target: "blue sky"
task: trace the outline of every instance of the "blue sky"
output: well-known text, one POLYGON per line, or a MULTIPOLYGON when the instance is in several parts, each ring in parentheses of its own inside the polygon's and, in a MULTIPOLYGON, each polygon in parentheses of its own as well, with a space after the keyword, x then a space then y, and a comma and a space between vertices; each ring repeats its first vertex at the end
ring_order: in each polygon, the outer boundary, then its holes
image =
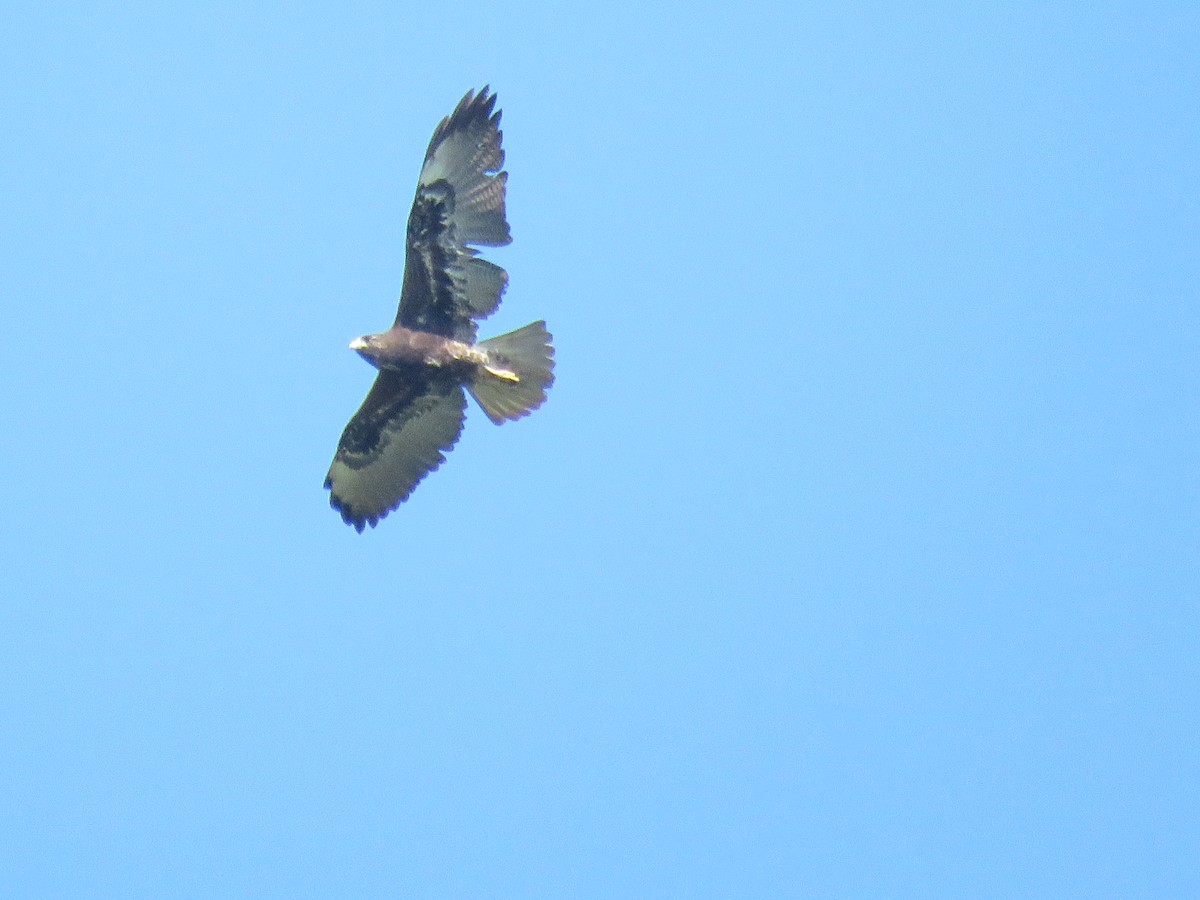
POLYGON ((514 4, 167 5, 83 3, 9 9, 0 16, 3 332, 0 464, 9 475, 0 514, 5 586, 0 625, 0 893, 26 897, 1193 897, 1199 895, 1200 359, 1200 17, 1193 4, 514 4), (373 377, 346 342, 390 324, 400 283, 404 223, 428 135, 467 89, 489 83, 500 93, 514 244, 490 253, 512 280, 485 337, 545 317, 557 340, 558 380, 544 409, 499 429, 474 409, 450 460, 375 531, 358 536, 329 509, 321 483, 341 430, 373 377))

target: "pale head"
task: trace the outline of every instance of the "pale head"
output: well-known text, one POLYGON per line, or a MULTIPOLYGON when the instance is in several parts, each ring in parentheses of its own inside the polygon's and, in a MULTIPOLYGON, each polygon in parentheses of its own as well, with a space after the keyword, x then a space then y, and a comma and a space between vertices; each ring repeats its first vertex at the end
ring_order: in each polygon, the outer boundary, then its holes
POLYGON ((380 352, 379 335, 370 334, 358 337, 349 343, 349 348, 359 353, 362 357, 373 365, 378 365, 378 357, 380 352))

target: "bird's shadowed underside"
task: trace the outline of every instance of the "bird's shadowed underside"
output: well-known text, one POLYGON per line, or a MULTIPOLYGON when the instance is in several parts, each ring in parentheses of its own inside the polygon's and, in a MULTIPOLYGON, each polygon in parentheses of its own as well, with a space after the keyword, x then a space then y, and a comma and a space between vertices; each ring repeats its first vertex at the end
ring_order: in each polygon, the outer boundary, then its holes
POLYGON ((541 406, 554 379, 552 338, 542 321, 476 344, 476 323, 496 310, 509 280, 504 269, 479 257, 475 246, 500 246, 512 241, 505 213, 506 174, 496 97, 485 87, 480 93, 468 92, 453 112, 437 126, 427 150, 407 228, 405 267, 399 309, 391 329, 357 339, 350 345, 379 370, 374 385, 344 431, 325 481, 332 507, 358 531, 376 524, 409 496, 421 479, 440 465, 461 434, 468 392, 495 424, 521 417, 541 406))

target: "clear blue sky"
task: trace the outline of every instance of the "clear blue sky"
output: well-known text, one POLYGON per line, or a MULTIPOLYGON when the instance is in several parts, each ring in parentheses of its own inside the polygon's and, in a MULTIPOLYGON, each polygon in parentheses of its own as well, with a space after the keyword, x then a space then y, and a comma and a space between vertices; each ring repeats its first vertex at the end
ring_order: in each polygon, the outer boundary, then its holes
POLYGON ((0 893, 14 897, 1200 897, 1200 16, 1194 3, 822 4, 28 4, 0 13, 0 273, 3 297, 0 540, 0 893), (491 253, 512 283, 485 336, 545 317, 557 339, 558 384, 533 417, 496 429, 475 408, 448 462, 377 530, 358 536, 329 509, 321 483, 341 430, 373 377, 346 342, 390 324, 400 284, 404 222, 430 131, 467 89, 490 83, 503 106, 513 245, 491 253))

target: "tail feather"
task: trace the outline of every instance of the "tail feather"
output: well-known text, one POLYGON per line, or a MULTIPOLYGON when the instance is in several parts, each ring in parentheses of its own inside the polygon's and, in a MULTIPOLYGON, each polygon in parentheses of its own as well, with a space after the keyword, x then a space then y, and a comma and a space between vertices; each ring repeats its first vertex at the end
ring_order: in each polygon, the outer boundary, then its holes
POLYGON ((544 321, 538 321, 512 332, 481 342, 478 346, 488 353, 488 364, 482 367, 467 388, 488 417, 496 424, 526 416, 544 402, 547 390, 553 382, 554 353, 552 337, 546 329, 544 321))

